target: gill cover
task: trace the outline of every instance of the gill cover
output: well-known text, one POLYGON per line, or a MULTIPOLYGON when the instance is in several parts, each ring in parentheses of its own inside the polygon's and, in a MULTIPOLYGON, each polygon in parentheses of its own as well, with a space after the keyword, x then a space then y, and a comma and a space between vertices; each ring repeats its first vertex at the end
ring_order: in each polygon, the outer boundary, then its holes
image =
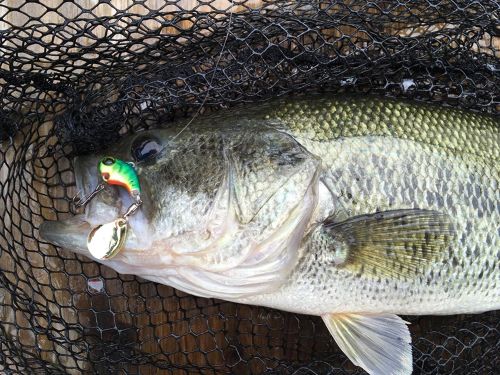
POLYGON ((258 124, 232 128, 218 123, 217 127, 198 127, 194 130, 187 130, 173 140, 176 129, 154 133, 167 145, 163 154, 152 163, 146 164, 137 170, 148 199, 155 204, 148 226, 155 237, 150 249, 126 249, 105 264, 122 273, 132 273, 147 279, 166 284, 198 296, 222 298, 230 300, 274 290, 287 281, 290 272, 297 262, 299 247, 316 205, 320 160, 306 150, 290 135, 258 124))
MULTIPOLYGON (((201 296, 234 299, 254 294, 270 292, 283 284, 297 261, 299 247, 316 204, 320 160, 304 149, 291 135, 272 129, 247 127, 244 131, 240 128, 233 132, 226 128, 223 133, 206 137, 202 136, 187 150, 178 150, 176 154, 189 152, 191 163, 204 165, 207 170, 216 172, 202 178, 214 186, 206 191, 214 191, 213 203, 205 216, 204 225, 210 239, 191 237, 187 243, 182 239, 172 242, 175 255, 173 259, 177 270, 176 275, 168 276, 168 284, 190 293, 201 296), (210 152, 211 157, 207 157, 206 152, 198 153, 200 142, 205 149, 213 147, 210 152)), ((189 184, 189 176, 183 175, 185 183, 189 184)), ((177 156, 175 163, 182 163, 177 156)), ((178 167, 170 170, 186 170, 178 167)))

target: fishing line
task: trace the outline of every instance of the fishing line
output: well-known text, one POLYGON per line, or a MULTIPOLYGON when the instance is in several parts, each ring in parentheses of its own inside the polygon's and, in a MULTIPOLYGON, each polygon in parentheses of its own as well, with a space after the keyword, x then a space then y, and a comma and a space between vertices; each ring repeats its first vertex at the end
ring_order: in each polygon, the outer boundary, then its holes
POLYGON ((205 104, 209 96, 213 81, 217 71, 220 62, 222 57, 229 37, 232 20, 234 3, 231 0, 231 7, 226 35, 223 43, 221 51, 215 65, 213 73, 210 81, 208 87, 207 92, 201 104, 198 109, 188 123, 170 140, 170 142, 174 141, 179 136, 190 126, 193 121, 197 118, 205 104))

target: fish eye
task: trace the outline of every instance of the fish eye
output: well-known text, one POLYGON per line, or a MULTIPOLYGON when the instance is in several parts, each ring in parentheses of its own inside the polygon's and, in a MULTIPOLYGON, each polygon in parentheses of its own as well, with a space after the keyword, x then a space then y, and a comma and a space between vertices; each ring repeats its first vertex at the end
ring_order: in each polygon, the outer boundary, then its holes
POLYGON ((115 159, 111 157, 105 157, 102 162, 103 162, 104 165, 110 166, 114 164, 115 163, 115 159))
POLYGON ((131 153, 134 160, 138 162, 146 160, 156 156, 159 154, 162 148, 159 139, 153 136, 149 135, 144 135, 138 137, 133 141, 131 149, 131 153))

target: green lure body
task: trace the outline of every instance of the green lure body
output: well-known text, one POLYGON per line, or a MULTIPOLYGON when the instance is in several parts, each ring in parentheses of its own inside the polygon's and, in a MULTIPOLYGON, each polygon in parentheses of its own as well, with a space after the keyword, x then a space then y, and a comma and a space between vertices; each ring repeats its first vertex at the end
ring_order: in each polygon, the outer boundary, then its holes
POLYGON ((116 185, 124 187, 132 195, 141 193, 141 189, 138 176, 133 166, 130 164, 119 159, 116 159, 112 157, 106 156, 99 161, 98 168, 101 176, 105 182, 111 185, 116 185))

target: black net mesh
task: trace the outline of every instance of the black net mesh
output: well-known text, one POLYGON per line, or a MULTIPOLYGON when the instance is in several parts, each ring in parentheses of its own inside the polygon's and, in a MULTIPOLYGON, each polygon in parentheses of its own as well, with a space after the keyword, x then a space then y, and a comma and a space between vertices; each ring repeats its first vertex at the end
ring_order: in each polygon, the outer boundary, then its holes
MULTIPOLYGON (((498 114, 500 107, 500 63, 499 4, 495 1, 262 1, 258 0, 150 1, 45 1, 44 5, 22 0, 0 2, 0 267, 0 372, 7 374, 73 374, 88 373, 111 374, 214 374, 218 373, 319 374, 362 374, 339 350, 319 318, 195 297, 131 276, 118 274, 103 266, 40 241, 38 229, 42 220, 61 219, 75 214, 70 202, 75 193, 71 156, 102 149, 127 132, 163 125, 180 116, 202 116, 204 112, 236 104, 307 91, 368 92, 427 101, 498 114)), ((414 367, 417 374, 495 374, 500 370, 500 314, 492 312, 480 315, 440 317, 409 317, 414 345, 414 367)))

